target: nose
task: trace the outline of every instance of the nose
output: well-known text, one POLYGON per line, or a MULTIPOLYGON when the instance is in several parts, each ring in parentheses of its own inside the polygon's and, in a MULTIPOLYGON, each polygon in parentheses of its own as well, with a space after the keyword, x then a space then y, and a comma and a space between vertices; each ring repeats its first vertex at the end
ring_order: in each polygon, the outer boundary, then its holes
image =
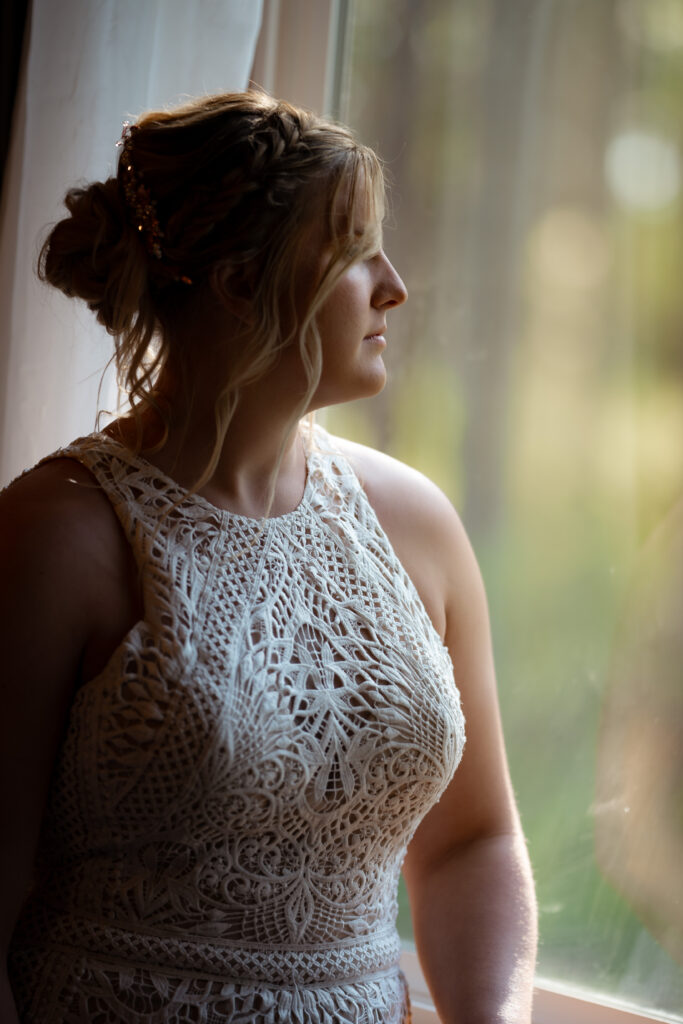
POLYGON ((409 295, 401 278, 383 250, 380 254, 381 262, 381 271, 376 292, 375 307, 387 310, 403 304, 409 295))

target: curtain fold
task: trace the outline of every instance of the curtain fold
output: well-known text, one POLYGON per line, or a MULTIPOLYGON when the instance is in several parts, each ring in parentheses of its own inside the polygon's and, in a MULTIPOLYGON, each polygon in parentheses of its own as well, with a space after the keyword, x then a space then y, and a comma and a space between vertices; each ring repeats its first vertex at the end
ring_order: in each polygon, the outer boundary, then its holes
POLYGON ((11 131, 11 123, 19 75, 28 8, 28 0, 4 0, 0 10, 0 186, 1 188, 11 131))
MULTIPOLYGON (((199 94, 244 89, 248 82, 262 16, 262 0, 197 0, 192 4, 171 0, 73 0, 33 0, 29 44, 18 90, 10 152, 6 169, 0 230, 0 487, 47 452, 94 428, 100 378, 112 350, 111 340, 84 306, 39 283, 35 275, 35 263, 47 227, 62 216, 62 199, 68 187, 113 174, 122 121, 147 109, 166 106, 199 94)), ((104 379, 100 408, 114 408, 117 396, 110 370, 104 379)))

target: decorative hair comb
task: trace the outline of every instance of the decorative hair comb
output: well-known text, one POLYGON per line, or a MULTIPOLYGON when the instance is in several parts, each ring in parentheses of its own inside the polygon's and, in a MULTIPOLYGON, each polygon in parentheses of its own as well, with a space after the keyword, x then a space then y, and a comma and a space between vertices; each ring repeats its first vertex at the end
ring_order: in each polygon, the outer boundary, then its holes
POLYGON ((163 236, 157 216, 156 204, 144 182, 143 174, 135 168, 132 156, 132 142, 137 126, 124 121, 121 138, 117 144, 122 150, 120 165, 120 171, 125 199, 138 231, 143 235, 148 253, 156 259, 162 259, 161 241, 163 236))

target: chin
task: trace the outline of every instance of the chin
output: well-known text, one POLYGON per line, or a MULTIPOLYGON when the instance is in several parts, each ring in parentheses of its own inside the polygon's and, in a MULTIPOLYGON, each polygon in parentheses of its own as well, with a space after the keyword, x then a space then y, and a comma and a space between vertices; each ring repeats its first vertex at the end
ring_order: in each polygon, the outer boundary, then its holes
POLYGON ((323 385, 319 387, 313 398, 309 411, 369 398, 377 395, 384 389, 387 379, 386 371, 371 375, 366 375, 363 380, 356 380, 353 385, 349 384, 345 387, 323 385))
POLYGON ((387 382, 387 374, 385 369, 382 374, 377 377, 370 391, 368 392, 367 397, 371 397, 380 393, 384 388, 387 382))
POLYGON ((383 367, 375 372, 364 375, 362 379, 358 380, 355 387, 349 388, 347 396, 338 398, 336 402, 347 402, 375 396, 383 390, 387 381, 387 374, 385 368, 383 367))
POLYGON ((357 389, 357 393, 352 397, 357 398, 368 398, 378 394, 384 389, 387 381, 387 371, 383 361, 380 357, 372 361, 371 365, 366 366, 358 372, 355 381, 349 383, 355 385, 357 389))

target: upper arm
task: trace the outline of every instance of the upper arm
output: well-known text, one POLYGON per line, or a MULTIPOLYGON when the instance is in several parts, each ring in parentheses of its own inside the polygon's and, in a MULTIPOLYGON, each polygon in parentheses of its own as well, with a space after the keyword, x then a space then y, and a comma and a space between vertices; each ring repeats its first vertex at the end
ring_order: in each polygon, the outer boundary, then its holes
POLYGON ((0 640, 2 652, 0 738, 0 809, 3 837, 0 867, 0 904, 2 940, 6 944, 30 878, 50 776, 79 673, 79 665, 90 627, 87 549, 93 499, 92 479, 77 463, 61 460, 31 472, 0 495, 0 640), (75 489, 74 482, 90 485, 75 489))
POLYGON ((445 639, 453 664, 455 682, 459 689, 466 725, 466 742, 461 762, 441 799, 421 823, 410 845, 403 869, 407 882, 460 847, 481 839, 518 830, 519 823, 507 765, 499 708, 487 601, 479 567, 463 527, 455 511, 445 512, 439 543, 443 561, 448 567, 445 597, 446 630, 445 639))
POLYGON ((426 608, 449 651, 465 717, 467 739, 461 762, 439 803, 426 816, 411 841, 403 871, 409 884, 422 868, 426 870, 454 850, 477 839, 518 829, 518 820, 508 772, 498 702, 487 600, 479 567, 460 518, 444 494, 427 478, 386 456, 344 441, 341 445, 357 470, 370 500, 396 552, 416 586, 426 608))

